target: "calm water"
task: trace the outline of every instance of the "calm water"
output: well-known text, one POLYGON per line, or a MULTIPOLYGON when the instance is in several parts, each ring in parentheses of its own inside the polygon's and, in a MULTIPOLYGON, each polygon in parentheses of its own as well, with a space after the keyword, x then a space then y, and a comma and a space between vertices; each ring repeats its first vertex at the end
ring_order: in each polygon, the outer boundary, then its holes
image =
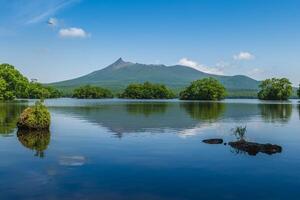
POLYGON ((15 125, 18 116, 28 103, 0 103, 0 200, 13 199, 93 199, 118 200, 151 199, 155 200, 224 199, 300 199, 300 108, 297 101, 277 103, 260 102, 256 100, 227 100, 221 103, 165 101, 80 100, 62 99, 47 101, 52 117, 51 132, 37 133, 17 132, 15 125), (236 141, 236 137, 231 130, 240 125, 247 125, 246 141, 276 144, 282 146, 282 152, 270 155, 259 153, 254 156, 242 151, 238 151, 225 144, 213 145, 203 143, 202 139, 215 138, 223 138, 225 142, 236 141))

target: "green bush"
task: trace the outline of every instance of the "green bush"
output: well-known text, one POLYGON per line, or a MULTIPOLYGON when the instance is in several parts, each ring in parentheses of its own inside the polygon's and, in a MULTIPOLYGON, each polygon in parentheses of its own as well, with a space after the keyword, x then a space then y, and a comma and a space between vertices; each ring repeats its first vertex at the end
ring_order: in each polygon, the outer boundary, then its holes
POLYGON ((174 93, 164 85, 160 84, 153 84, 149 82, 146 82, 142 84, 132 84, 128 85, 126 89, 124 91, 119 97, 121 98, 134 99, 170 99, 175 97, 174 93))
POLYGON ((72 96, 75 98, 84 99, 94 99, 109 98, 113 98, 113 95, 111 91, 110 90, 95 86, 85 85, 87 86, 78 87, 80 88, 75 89, 72 96))
POLYGON ((213 78, 209 77, 211 78, 206 78, 199 80, 193 81, 184 91, 180 92, 180 99, 185 100, 219 100, 224 99, 226 94, 226 90, 224 86, 217 80, 213 78))
POLYGON ((292 95, 293 89, 291 83, 288 79, 284 78, 279 79, 277 78, 273 78, 271 79, 267 79, 261 82, 260 86, 260 90, 258 94, 258 98, 262 100, 286 100, 292 95))
POLYGON ((21 114, 17 124, 18 128, 21 129, 38 130, 49 129, 50 124, 51 120, 50 114, 47 108, 44 104, 39 101, 37 101, 35 105, 31 107, 26 108, 21 114))

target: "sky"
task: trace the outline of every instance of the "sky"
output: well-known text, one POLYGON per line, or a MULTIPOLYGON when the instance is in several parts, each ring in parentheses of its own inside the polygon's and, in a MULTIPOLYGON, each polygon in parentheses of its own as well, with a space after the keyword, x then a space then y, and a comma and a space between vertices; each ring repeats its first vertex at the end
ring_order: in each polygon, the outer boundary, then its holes
POLYGON ((112 63, 120 57, 127 61, 149 64, 158 64, 173 65, 180 64, 192 67, 205 72, 224 75, 246 75, 259 80, 272 77, 287 77, 297 86, 300 82, 300 0, 148 0, 49 0, 45 1, 37 0, 0 0, 0 63, 8 63, 13 65, 29 78, 33 78, 45 83, 54 82, 78 77, 103 68, 112 63))

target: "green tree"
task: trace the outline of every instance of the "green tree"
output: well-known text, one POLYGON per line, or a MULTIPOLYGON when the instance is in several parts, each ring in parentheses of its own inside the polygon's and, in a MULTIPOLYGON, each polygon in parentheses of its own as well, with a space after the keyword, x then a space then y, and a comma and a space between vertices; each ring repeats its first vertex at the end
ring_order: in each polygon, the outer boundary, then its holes
POLYGON ((297 94, 300 99, 300 83, 299 85, 299 89, 298 87, 297 94))
POLYGON ((110 90, 99 87, 88 85, 80 87, 76 89, 75 89, 73 93, 73 97, 81 99, 95 99, 108 98, 112 98, 113 96, 112 92, 110 90))
POLYGON ((138 84, 132 84, 128 85, 126 89, 124 91, 120 96, 120 98, 135 99, 170 99, 175 97, 174 93, 168 88, 164 85, 160 84, 153 84, 149 82, 144 82, 146 83, 138 84))
POLYGON ((226 90, 224 86, 217 80, 213 78, 209 77, 211 78, 206 78, 194 81, 187 88, 181 92, 180 93, 180 99, 185 100, 220 100, 225 98, 226 94, 226 90))
POLYGON ((271 78, 273 79, 267 79, 261 82, 260 86, 260 90, 258 93, 258 98, 262 100, 286 100, 291 96, 293 91, 291 83, 288 79, 284 78, 279 78, 281 79, 275 78, 271 78))
POLYGON ((14 66, 7 64, 1 64, 0 67, 0 100, 12 100, 16 98, 56 98, 61 96, 61 94, 57 89, 49 87, 46 87, 39 83, 37 83, 29 82, 27 78, 22 75, 19 71, 14 68, 14 66))
POLYGON ((0 67, 0 89, 1 93, 0 98, 3 100, 10 100, 15 98, 16 97, 20 98, 24 97, 28 97, 26 93, 28 84, 29 83, 27 78, 25 77, 17 70, 11 65, 7 64, 1 64, 0 67))

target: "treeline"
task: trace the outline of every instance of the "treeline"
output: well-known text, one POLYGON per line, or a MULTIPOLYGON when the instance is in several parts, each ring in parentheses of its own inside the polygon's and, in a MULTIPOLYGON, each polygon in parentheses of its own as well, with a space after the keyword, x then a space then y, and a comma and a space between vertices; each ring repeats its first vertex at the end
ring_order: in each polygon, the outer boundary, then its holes
MULTIPOLYGON (((221 100, 232 93, 228 92, 224 86, 216 79, 210 77, 194 81, 183 90, 179 92, 179 96, 176 96, 174 92, 163 84, 157 84, 148 82, 129 84, 124 91, 116 96, 120 98, 133 99, 171 99, 177 97, 182 100, 221 100)), ((11 65, 7 64, 0 64, 0 100, 12 100, 16 98, 30 98, 34 99, 57 98, 62 96, 61 92, 55 88, 43 85, 39 83, 30 81, 11 65)), ((270 78, 272 79, 267 79, 261 82, 259 86, 259 92, 255 95, 254 91, 244 91, 242 90, 234 95, 242 95, 246 92, 251 95, 255 96, 262 100, 286 100, 290 98, 293 93, 293 88, 291 82, 285 78, 270 78)), ((114 96, 110 90, 100 87, 87 85, 75 89, 71 96, 75 98, 86 99, 109 98, 113 98, 114 96)), ((300 98, 300 85, 297 94, 300 98)))
MULTIPOLYGON (((184 100, 220 100, 225 99, 228 93, 225 87, 217 80, 213 78, 209 77, 194 81, 187 87, 179 93, 179 99, 184 100)), ((293 88, 291 83, 288 79, 284 78, 273 78, 271 79, 267 79, 261 82, 259 86, 259 91, 258 93, 254 90, 245 91, 241 90, 234 93, 238 99, 240 94, 242 96, 246 93, 254 98, 258 98, 262 100, 288 100, 293 93, 293 88)), ((148 82, 143 83, 137 83, 128 85, 123 92, 116 96, 120 98, 133 99, 171 99, 177 97, 173 91, 164 85, 160 84, 155 84, 148 82)), ((74 91, 73 97, 78 98, 112 98, 113 94, 108 90, 100 87, 92 86, 87 85, 79 88, 74 91)), ((297 93, 300 98, 300 84, 297 93)))
POLYGON ((61 93, 56 89, 52 87, 47 87, 42 85, 42 84, 34 82, 31 82, 17 70, 12 65, 6 64, 1 64, 0 67, 0 100, 12 100, 16 98, 30 98, 34 99, 51 98, 57 98, 61 96, 61 93))

